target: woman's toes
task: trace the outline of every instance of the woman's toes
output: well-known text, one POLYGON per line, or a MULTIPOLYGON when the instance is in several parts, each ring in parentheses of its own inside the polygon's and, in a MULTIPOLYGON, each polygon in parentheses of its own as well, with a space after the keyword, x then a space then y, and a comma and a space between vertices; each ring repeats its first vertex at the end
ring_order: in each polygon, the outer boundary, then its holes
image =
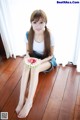
POLYGON ((15 110, 17 114, 19 113, 22 108, 22 105, 18 105, 16 109, 15 110))
POLYGON ((20 112, 18 116, 18 118, 25 118, 27 116, 31 109, 32 105, 33 104, 27 103, 26 103, 20 112))

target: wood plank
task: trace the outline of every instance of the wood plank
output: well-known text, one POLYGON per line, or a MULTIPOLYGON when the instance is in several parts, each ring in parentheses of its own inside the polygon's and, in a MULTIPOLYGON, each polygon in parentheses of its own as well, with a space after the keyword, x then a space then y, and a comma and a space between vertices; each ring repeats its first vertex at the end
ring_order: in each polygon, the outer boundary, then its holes
POLYGON ((66 86, 67 80, 70 70, 70 68, 68 67, 63 67, 61 66, 58 73, 55 84, 54 85, 52 92, 47 105, 44 115, 42 120, 58 120, 58 117, 60 109, 61 103, 63 98, 64 92, 66 86))
POLYGON ((6 109, 8 105, 9 107, 10 105, 10 109, 8 108, 7 110, 9 114, 9 120, 25 120, 25 118, 21 118, 21 119, 17 117, 17 115, 15 111, 16 107, 18 103, 19 96, 20 88, 20 81, 17 85, 17 87, 15 89, 15 91, 14 91, 9 99, 9 103, 8 101, 7 104, 6 109), (13 102, 12 101, 13 97, 15 97, 15 101, 16 101, 13 105, 13 102), (16 92, 17 90, 17 95, 16 97, 16 92), (12 102, 12 107, 11 105, 12 102), (11 110, 11 111, 10 112, 10 110, 11 110))
POLYGON ((16 114, 15 109, 17 105, 19 97, 20 83, 20 79, 18 83, 15 88, 15 89, 6 101, 5 105, 2 110, 4 112, 8 112, 8 120, 12 119, 11 120, 13 119, 11 118, 15 112, 16 118, 12 120, 16 120, 17 119, 17 115, 16 114))
POLYGON ((77 72, 75 68, 71 66, 67 66, 65 67, 59 66, 54 70, 49 73, 46 74, 40 73, 39 79, 39 83, 37 88, 34 100, 33 106, 29 114, 26 118, 22 119, 17 118, 17 113, 16 115, 15 109, 17 105, 19 97, 20 87, 20 82, 22 73, 23 65, 23 59, 22 58, 18 59, 14 59, 16 60, 10 59, 10 61, 2 61, 0 64, 0 73, 1 71, 0 78, 0 85, 3 85, 1 89, 0 90, 0 111, 7 112, 8 112, 9 118, 9 120, 80 120, 80 73, 77 72), (2 76, 4 77, 1 77, 2 76))
MULTIPOLYGON (((80 79, 79 80, 79 84, 78 91, 77 98, 75 106, 74 119, 75 120, 80 120, 80 79)), ((80 73, 78 73, 76 74, 80 77, 80 73)))
POLYGON ((15 88, 15 87, 19 80, 22 74, 22 69, 23 63, 22 61, 19 65, 18 69, 17 67, 16 69, 9 79, 8 80, 4 87, 1 89, 0 94, 0 110, 2 110, 2 109, 5 104, 7 100, 10 96, 15 88))
MULTIPOLYGON (((18 57, 16 61, 16 59, 11 59, 11 61, 8 66, 3 72, 0 76, 0 93, 1 95, 1 90, 11 76, 15 70, 18 66, 19 64, 22 60, 23 59, 18 57)), ((7 62, 7 61, 6 60, 6 62, 7 62)), ((6 64, 6 66, 7 66, 7 65, 6 64)))
POLYGON ((73 120, 80 120, 80 105, 76 105, 75 109, 74 118, 73 120))
POLYGON ((10 63, 11 61, 12 63, 12 59, 5 59, 5 60, 0 62, 0 75, 6 70, 4 69, 8 69, 7 68, 10 63))
POLYGON ((46 74, 46 76, 45 76, 40 90, 39 91, 37 96, 35 100, 32 108, 26 120, 42 120, 42 117, 44 113, 47 103, 49 99, 49 97, 51 93, 53 86, 55 82, 56 77, 58 73, 59 67, 57 67, 57 68, 46 74))
POLYGON ((68 78, 67 84, 64 95, 62 102, 59 116, 58 120, 73 120, 74 110, 76 100, 78 88, 79 80, 80 80, 80 76, 77 75, 77 73, 76 69, 72 67, 71 70, 71 71, 68 78))

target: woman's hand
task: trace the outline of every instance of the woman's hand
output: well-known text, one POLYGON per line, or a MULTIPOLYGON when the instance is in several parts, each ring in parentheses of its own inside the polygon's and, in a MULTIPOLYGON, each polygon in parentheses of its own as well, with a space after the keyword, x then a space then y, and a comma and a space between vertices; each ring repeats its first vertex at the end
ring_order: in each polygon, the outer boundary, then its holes
POLYGON ((41 63, 43 63, 49 61, 51 58, 52 60, 53 55, 50 56, 42 60, 41 59, 41 63))
POLYGON ((27 57, 29 58, 25 57, 24 58, 24 62, 27 66, 28 67, 32 68, 30 67, 37 67, 40 63, 41 65, 41 60, 33 57, 27 57))
POLYGON ((26 58, 30 58, 28 51, 26 54, 26 58))
POLYGON ((42 64, 42 60, 40 59, 38 59, 39 64, 42 64))

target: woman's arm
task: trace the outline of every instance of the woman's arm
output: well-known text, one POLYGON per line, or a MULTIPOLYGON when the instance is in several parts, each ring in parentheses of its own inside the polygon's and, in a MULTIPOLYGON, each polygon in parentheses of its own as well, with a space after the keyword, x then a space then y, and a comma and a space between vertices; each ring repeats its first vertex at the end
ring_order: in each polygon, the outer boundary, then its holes
POLYGON ((41 63, 49 61, 51 58, 52 60, 54 49, 54 47, 51 47, 51 56, 48 57, 43 59, 42 61, 41 59, 41 63))
POLYGON ((26 45, 26 57, 30 57, 29 54, 28 49, 29 51, 28 46, 28 42, 26 45))

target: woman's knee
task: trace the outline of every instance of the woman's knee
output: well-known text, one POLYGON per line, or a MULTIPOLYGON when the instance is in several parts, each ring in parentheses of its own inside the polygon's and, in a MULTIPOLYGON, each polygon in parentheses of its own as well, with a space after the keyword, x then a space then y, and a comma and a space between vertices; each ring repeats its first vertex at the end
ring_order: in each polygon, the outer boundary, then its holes
POLYGON ((24 64, 23 68, 27 70, 30 70, 30 67, 28 65, 24 64))

